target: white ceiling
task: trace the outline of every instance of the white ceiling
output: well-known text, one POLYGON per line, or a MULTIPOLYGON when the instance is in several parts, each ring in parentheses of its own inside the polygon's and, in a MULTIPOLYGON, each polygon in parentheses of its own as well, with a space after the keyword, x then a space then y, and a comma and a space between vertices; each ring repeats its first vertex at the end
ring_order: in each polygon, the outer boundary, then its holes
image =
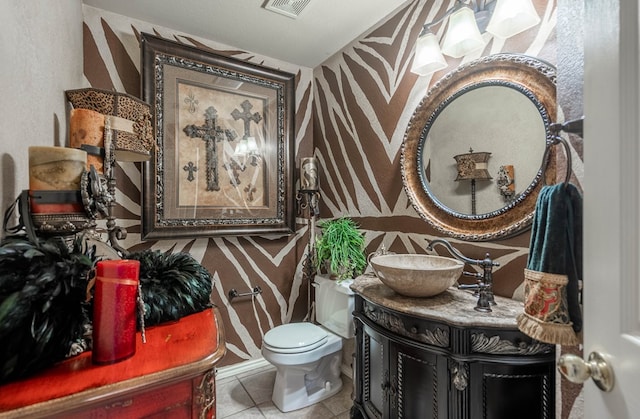
POLYGON ((83 0, 84 4, 196 36, 215 41, 250 52, 306 67, 314 68, 346 45, 383 21, 395 11, 411 0, 312 0, 295 19, 264 9, 265 0, 83 0))

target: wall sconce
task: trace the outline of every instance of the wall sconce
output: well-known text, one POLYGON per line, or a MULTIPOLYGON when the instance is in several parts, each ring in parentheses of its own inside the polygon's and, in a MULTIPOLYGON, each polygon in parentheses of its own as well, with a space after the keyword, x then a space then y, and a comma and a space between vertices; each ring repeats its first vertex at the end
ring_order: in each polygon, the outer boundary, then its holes
POLYGON ((491 155, 491 152, 473 152, 473 148, 469 148, 469 153, 461 154, 454 156, 457 166, 457 171, 458 173, 455 181, 467 180, 471 180, 471 199, 472 209, 471 214, 476 215, 476 180, 491 180, 492 178, 488 170, 488 160, 491 155))
POLYGON ((470 0, 466 2, 462 0, 457 0, 454 6, 446 11, 443 16, 436 20, 425 24, 417 40, 415 53, 411 71, 421 76, 425 76, 446 67, 446 61, 442 54, 457 58, 461 57, 484 48, 485 44, 481 34, 486 31, 499 38, 508 38, 526 30, 538 24, 540 20, 531 0, 470 0), (448 19, 448 24, 441 50, 438 40, 430 29, 448 19))
POLYGON ((319 180, 318 163, 315 157, 302 158, 300 164, 300 190, 305 191, 319 191, 319 180))
POLYGON ((308 311, 304 321, 313 321, 313 313, 311 299, 311 284, 315 276, 315 243, 316 217, 319 213, 319 200, 320 196, 319 179, 319 165, 316 157, 305 157, 300 159, 300 175, 299 179, 300 185, 296 198, 299 214, 306 213, 309 225, 309 239, 307 253, 302 265, 302 269, 303 279, 307 281, 307 296, 308 300, 307 305, 308 311))

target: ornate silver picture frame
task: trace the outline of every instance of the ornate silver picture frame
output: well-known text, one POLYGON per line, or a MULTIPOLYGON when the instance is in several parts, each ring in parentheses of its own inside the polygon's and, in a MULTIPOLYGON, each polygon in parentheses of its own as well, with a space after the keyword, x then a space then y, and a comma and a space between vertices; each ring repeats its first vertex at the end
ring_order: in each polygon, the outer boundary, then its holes
POLYGON ((143 166, 142 239, 151 239, 199 236, 289 234, 293 232, 295 223, 293 186, 294 120, 294 75, 230 58, 147 34, 141 34, 143 99, 151 105, 155 123, 156 154, 143 166))

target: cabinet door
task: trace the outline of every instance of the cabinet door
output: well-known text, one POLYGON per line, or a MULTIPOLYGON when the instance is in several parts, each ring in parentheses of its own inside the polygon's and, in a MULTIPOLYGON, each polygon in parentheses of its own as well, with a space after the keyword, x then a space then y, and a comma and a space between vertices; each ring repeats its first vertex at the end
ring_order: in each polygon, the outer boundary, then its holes
POLYGON ((391 381, 394 392, 390 400, 391 417, 398 418, 445 419, 448 415, 447 367, 446 358, 416 347, 392 341, 389 345, 389 351, 391 370, 391 381))
POLYGON ((555 414, 554 400, 555 386, 553 363, 521 365, 514 363, 510 365, 486 362, 476 362, 470 364, 471 378, 470 382, 471 398, 471 418, 486 419, 502 419, 507 418, 530 419, 553 419, 555 414))
POLYGON ((364 325, 362 339, 362 364, 363 368, 362 375, 362 403, 366 413, 371 418, 384 418, 388 417, 388 399, 391 392, 393 391, 390 383, 387 352, 388 348, 388 341, 385 337, 364 325))

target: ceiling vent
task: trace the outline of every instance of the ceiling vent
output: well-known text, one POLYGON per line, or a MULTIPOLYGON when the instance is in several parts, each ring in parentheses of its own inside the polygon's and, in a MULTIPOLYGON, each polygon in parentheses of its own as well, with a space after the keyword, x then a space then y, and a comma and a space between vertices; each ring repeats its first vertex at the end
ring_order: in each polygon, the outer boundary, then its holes
POLYGON ((263 7, 268 10, 287 16, 291 18, 297 18, 303 10, 310 2, 310 0, 268 0, 263 7))

